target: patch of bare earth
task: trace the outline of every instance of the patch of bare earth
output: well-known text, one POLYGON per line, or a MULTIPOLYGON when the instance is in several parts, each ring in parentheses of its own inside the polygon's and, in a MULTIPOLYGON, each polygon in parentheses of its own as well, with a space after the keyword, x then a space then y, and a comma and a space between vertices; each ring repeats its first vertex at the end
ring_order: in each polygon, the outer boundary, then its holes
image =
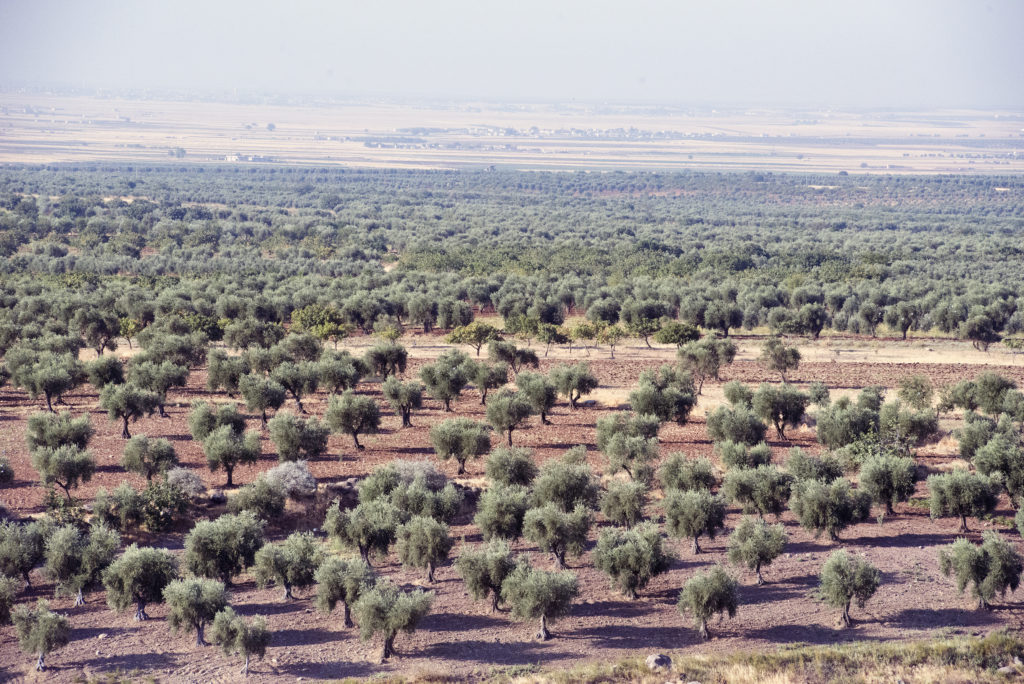
MULTIPOLYGON (((841 544, 815 538, 801 529, 789 513, 782 515, 790 540, 785 555, 765 570, 766 585, 758 588, 749 572, 734 570, 741 582, 741 604, 735 619, 711 626, 716 639, 703 644, 675 606, 680 586, 697 571, 725 560, 726 536, 702 542, 705 553, 694 556, 687 541, 668 542, 677 557, 668 573, 655 579, 634 602, 619 596, 591 563, 590 550, 605 522, 595 525, 587 553, 569 562, 580 579, 581 595, 570 616, 553 624, 554 639, 542 644, 531 639, 537 626, 513 621, 506 612, 489 613, 487 602, 472 602, 451 564, 438 569, 433 610, 415 633, 397 638, 399 657, 384 665, 377 662, 380 644, 360 642, 356 629, 344 629, 340 616, 316 613, 310 589, 283 603, 278 589, 259 590, 246 574, 231 589, 231 603, 242 615, 265 614, 275 635, 265 660, 253 664, 250 682, 368 677, 377 673, 435 673, 475 680, 497 667, 533 664, 557 668, 592 659, 611 660, 650 651, 715 652, 776 647, 789 642, 832 643, 849 640, 909 639, 949 633, 979 634, 1004 625, 1020 627, 1024 613, 1011 598, 990 612, 978 612, 938 570, 938 548, 956 539, 957 520, 931 520, 921 506, 902 505, 882 524, 867 522, 844 531, 841 544), (864 612, 854 610, 855 628, 836 630, 836 613, 812 598, 824 558, 838 547, 864 554, 883 571, 883 584, 864 612)), ((196 648, 192 636, 169 634, 162 605, 149 608, 152 619, 140 624, 107 608, 102 591, 89 592, 85 606, 73 607, 70 598, 53 598, 53 585, 37 570, 19 602, 45 597, 72 621, 72 643, 48 658, 48 671, 39 680, 65 682, 109 672, 139 670, 167 682, 237 681, 240 664, 213 647, 196 648)), ((347 436, 331 436, 329 455, 310 463, 323 491, 314 501, 290 505, 287 515, 267 529, 273 539, 320 525, 324 509, 341 484, 395 458, 433 459, 427 429, 448 416, 434 400, 413 415, 414 428, 400 429, 400 421, 381 400, 379 383, 364 383, 360 391, 382 402, 384 417, 381 433, 364 437, 365 451, 357 451, 347 436)), ((594 445, 596 419, 618 408, 642 370, 671 360, 671 351, 632 348, 609 360, 605 349, 588 357, 601 382, 597 404, 574 411, 560 404, 550 416, 553 425, 542 426, 537 419, 513 435, 515 444, 533 448, 540 462, 556 457, 573 444, 588 445, 590 464, 601 474, 605 464, 594 445)), ((0 490, 4 506, 15 516, 40 515, 44 499, 24 443, 25 419, 42 406, 10 387, 0 390, 0 446, 15 466, 15 483, 0 490)), ((845 362, 841 360, 806 362, 789 379, 802 385, 819 379, 833 388, 859 388, 873 383, 891 387, 904 376, 923 372, 937 385, 977 375, 979 365, 845 362)), ((187 388, 171 393, 168 418, 150 417, 131 425, 132 432, 171 439, 184 465, 199 474, 211 489, 224 486, 224 473, 209 473, 200 446, 191 439, 186 421, 190 403, 198 399, 226 401, 205 391, 205 369, 193 371, 187 388)), ((142 479, 124 472, 119 463, 123 446, 119 426, 98 409, 96 392, 86 387, 65 397, 74 414, 89 413, 97 433, 90 447, 100 464, 96 476, 75 494, 89 502, 100 486, 111 489, 124 480, 142 488, 142 479)), ((718 401, 721 382, 710 383, 689 424, 665 426, 660 436, 662 453, 713 454, 704 425, 704 411, 718 401)), ((29 669, 34 659, 19 652, 12 627, 0 627, 0 680, 35 680, 29 669)), ((721 380, 775 381, 745 354, 722 374, 721 380)), ((377 571, 406 586, 424 586, 419 572, 402 569, 394 555, 376 562, 377 571)), ((943 469, 956 457, 949 439, 922 448, 921 460, 927 468, 943 469)), ((234 480, 243 485, 276 463, 273 443, 263 434, 263 456, 257 465, 238 467, 234 480)), ((818 452, 811 428, 794 429, 787 442, 770 441, 779 464, 792 445, 818 452)), ((481 543, 468 510, 453 524, 454 558, 463 546, 481 543)), ((159 537, 144 533, 124 541, 165 546, 179 553, 189 524, 159 537)), ((468 388, 454 405, 457 414, 484 420, 484 410, 475 391, 468 388)), ((419 338, 406 375, 412 377, 442 346, 419 338)), ((553 568, 553 560, 522 539, 514 547, 540 567, 553 568)), ((483 480, 483 461, 472 461, 462 482, 478 486, 483 480)), ((224 511, 202 500, 193 517, 212 519, 224 511)), ((310 414, 323 415, 327 398, 322 393, 306 402, 310 414)), ((1024 369, 1001 367, 997 370, 1024 383, 1024 369)), ((996 524, 972 521, 971 539, 996 524)), ((731 530, 740 514, 733 508, 726 524, 731 530)), ((1005 499, 996 515, 1013 515, 1005 499)), ((566 358, 546 358, 542 371, 566 358)), ((249 428, 259 430, 259 418, 252 416, 249 428)), ((652 503, 648 513, 657 520, 658 508, 652 503)), ((453 477, 455 463, 441 465, 453 477)))

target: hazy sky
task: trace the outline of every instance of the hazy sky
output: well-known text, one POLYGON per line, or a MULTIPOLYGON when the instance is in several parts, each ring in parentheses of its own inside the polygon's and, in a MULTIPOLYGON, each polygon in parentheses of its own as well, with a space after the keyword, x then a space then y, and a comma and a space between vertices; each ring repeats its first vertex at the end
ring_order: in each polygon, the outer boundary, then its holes
POLYGON ((1024 108, 1024 0, 622 0, 615 2, 599 0, 370 0, 354 1, 181 0, 0 0, 0 87, 32 85, 113 88, 235 89, 307 94, 428 96, 513 100, 658 101, 704 105, 748 104, 876 107, 987 106, 1024 108))

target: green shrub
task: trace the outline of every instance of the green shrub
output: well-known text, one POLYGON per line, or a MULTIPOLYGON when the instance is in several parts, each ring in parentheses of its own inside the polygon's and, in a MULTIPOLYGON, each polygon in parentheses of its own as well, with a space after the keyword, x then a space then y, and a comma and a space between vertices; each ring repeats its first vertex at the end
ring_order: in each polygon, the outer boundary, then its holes
POLYGON ((717 565, 706 571, 699 572, 686 582, 680 594, 677 606, 680 613, 688 613, 694 617, 695 627, 702 638, 707 639, 711 637, 706 623, 715 614, 734 616, 738 606, 738 583, 721 567, 717 565))
POLYGON ((595 567, 605 573, 610 579, 613 587, 617 588, 630 599, 636 599, 638 591, 644 588, 656 576, 669 570, 672 558, 663 548, 661 535, 657 527, 650 523, 643 523, 629 530, 607 529, 600 534, 593 558, 595 567))
POLYGON ((823 566, 819 578, 818 596, 829 605, 842 610, 841 618, 843 627, 851 626, 851 619, 849 611, 851 603, 856 600, 858 607, 863 609, 867 602, 875 593, 881 581, 881 573, 863 557, 852 556, 844 551, 840 550, 832 553, 823 566))

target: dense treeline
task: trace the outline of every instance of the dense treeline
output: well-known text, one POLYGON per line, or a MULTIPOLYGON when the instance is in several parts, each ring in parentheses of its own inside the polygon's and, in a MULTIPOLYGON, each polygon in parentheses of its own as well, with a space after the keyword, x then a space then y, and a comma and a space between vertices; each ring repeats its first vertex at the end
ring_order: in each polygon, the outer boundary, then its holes
POLYGON ((590 319, 642 328, 642 320, 670 317, 726 334, 733 328, 769 325, 778 332, 816 334, 824 327, 864 334, 918 330, 957 332, 984 345, 1024 327, 1015 303, 1021 288, 1022 185, 1019 178, 792 176, 765 174, 564 173, 355 171, 261 167, 60 167, 0 169, 0 243, 6 308, 52 306, 49 290, 71 291, 144 326, 153 315, 176 311, 210 335, 213 321, 255 318, 270 323, 289 321, 293 311, 315 303, 333 305, 347 322, 370 332, 378 318, 447 329, 466 323, 462 305, 558 325, 569 311, 587 312, 590 319))

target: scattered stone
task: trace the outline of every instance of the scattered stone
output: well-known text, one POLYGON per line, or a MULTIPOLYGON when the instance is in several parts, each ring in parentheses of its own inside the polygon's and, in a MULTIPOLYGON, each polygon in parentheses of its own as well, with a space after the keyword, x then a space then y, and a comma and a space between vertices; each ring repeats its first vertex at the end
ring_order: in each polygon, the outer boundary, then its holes
POLYGON ((96 656, 101 656, 101 652, 98 650, 96 650, 95 653, 96 656))
POLYGON ((106 633, 102 633, 97 636, 98 641, 104 639, 108 637, 108 634, 106 633))
POLYGON ((668 670, 671 668, 671 658, 663 654, 651 654, 646 659, 645 663, 648 668, 653 671, 668 670))
POLYGON ((1024 662, 1017 656, 1014 656, 1013 663, 1014 665, 1019 667, 1024 666, 1024 662))
POLYGON ((1016 674, 1016 670, 1012 665, 1008 665, 997 669, 997 674, 1008 675, 1012 675, 1016 674))

